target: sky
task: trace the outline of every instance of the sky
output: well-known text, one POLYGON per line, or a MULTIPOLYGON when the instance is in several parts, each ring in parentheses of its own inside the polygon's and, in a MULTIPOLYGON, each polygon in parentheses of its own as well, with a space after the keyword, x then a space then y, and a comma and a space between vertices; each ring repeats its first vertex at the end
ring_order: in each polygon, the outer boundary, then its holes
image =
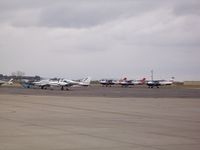
POLYGON ((27 75, 38 75, 44 77, 59 77, 73 79, 82 78, 86 76, 90 76, 94 79, 109 78, 113 78, 117 79, 125 77, 129 79, 139 79, 145 77, 150 80, 152 69, 154 72, 154 78, 159 79, 169 79, 174 76, 176 81, 193 80, 200 80, 200 0, 170 0, 166 1, 160 0, 0 0, 0 73, 8 75, 18 70, 23 72, 27 75))

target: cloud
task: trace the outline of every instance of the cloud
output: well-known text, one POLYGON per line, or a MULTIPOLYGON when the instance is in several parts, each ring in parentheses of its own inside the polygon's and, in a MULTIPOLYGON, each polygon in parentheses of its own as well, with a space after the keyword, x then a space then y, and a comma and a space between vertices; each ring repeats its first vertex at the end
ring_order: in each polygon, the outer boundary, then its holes
POLYGON ((174 13, 177 15, 198 15, 199 17, 200 13, 200 9, 199 11, 200 6, 200 2, 198 0, 194 0, 190 1, 185 0, 181 3, 176 3, 176 5, 174 7, 174 13))
POLYGON ((27 26, 27 24, 30 26, 40 26, 55 27, 78 28, 84 28, 91 27, 109 22, 117 19, 148 12, 149 11, 154 9, 158 5, 156 1, 152 1, 150 2, 145 0, 141 1, 137 1, 127 0, 123 1, 119 0, 113 0, 105 1, 107 0, 98 1, 88 0, 84 1, 80 0, 72 0, 66 1, 60 0, 56 1, 48 0, 40 1, 38 0, 34 1, 30 0, 24 1, 17 0, 13 2, 8 1, 0 2, 2 16, 1 14, 0 17, 3 18, 10 23, 14 25, 22 26, 27 26), (31 19, 26 21, 27 18, 33 18, 34 22, 28 23, 31 19), (9 19, 6 19, 6 16, 9 16, 9 19))
POLYGON ((4 56, 0 61, 0 67, 3 73, 9 73, 16 70, 21 70, 31 75, 51 76, 77 78, 90 75, 94 78, 98 79, 102 77, 112 77, 119 78, 126 75, 131 78, 150 77, 150 70, 154 68, 156 78, 168 78, 174 76, 181 80, 190 78, 199 79, 200 73, 199 62, 200 25, 198 7, 198 1, 178 1, 180 0, 166 2, 150 1, 145 0, 137 1, 128 0, 93 1, 89 0, 83 1, 41 1, 19 1, 11 5, 10 0, 4 3, 0 0, 0 6, 4 7, 0 15, 0 53, 4 56))

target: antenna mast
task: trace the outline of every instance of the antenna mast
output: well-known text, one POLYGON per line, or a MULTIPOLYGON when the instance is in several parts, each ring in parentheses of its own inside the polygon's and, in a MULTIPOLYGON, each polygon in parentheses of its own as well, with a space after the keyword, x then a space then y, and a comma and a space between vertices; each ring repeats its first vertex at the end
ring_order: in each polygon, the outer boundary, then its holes
POLYGON ((154 73, 152 69, 151 71, 151 79, 153 82, 153 73, 154 73))

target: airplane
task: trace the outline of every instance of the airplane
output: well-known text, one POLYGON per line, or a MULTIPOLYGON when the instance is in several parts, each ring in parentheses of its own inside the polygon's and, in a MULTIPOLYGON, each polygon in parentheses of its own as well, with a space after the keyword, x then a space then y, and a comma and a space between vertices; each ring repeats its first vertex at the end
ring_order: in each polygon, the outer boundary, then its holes
POLYGON ((68 89, 69 91, 69 87, 76 85, 83 86, 88 86, 90 85, 91 77, 86 77, 88 78, 85 78, 79 81, 70 80, 68 79, 52 80, 42 80, 35 82, 31 83, 35 86, 37 86, 41 88, 42 89, 47 89, 49 87, 61 87, 61 90, 64 90, 65 87, 67 91, 68 89))
POLYGON ((41 88, 42 89, 47 89, 47 87, 50 87, 52 80, 46 79, 42 79, 44 80, 37 81, 30 83, 34 86, 37 86, 41 88))
POLYGON ((72 80, 66 79, 62 79, 58 81, 58 85, 61 86, 61 90, 64 90, 65 86, 67 91, 68 89, 69 91, 69 87, 76 86, 82 86, 86 87, 90 85, 91 79, 91 77, 87 77, 87 78, 82 79, 79 81, 72 80))
POLYGON ((134 80, 131 82, 135 85, 141 85, 145 84, 146 80, 146 78, 144 78, 140 80, 134 80))
POLYGON ((117 84, 117 81, 116 80, 108 79, 102 79, 98 82, 103 86, 109 87, 107 86, 111 87, 113 85, 117 84))
POLYGON ((3 85, 12 85, 13 83, 13 79, 12 78, 8 81, 6 81, 0 80, 0 86, 3 85))
POLYGON ((35 85, 33 83, 34 81, 26 79, 22 79, 20 82, 21 85, 25 88, 30 88, 35 85))
POLYGON ((127 80, 126 76, 125 78, 124 78, 120 80, 119 81, 119 85, 121 85, 123 87, 127 87, 133 84, 131 82, 133 81, 131 80, 127 80))
POLYGON ((140 80, 127 80, 126 76, 125 78, 124 78, 120 80, 103 79, 98 82, 103 85, 101 86, 106 86, 106 87, 114 85, 121 85, 123 87, 127 87, 133 85, 140 85, 144 84, 146 79, 144 78, 140 80))
POLYGON ((173 77, 169 80, 151 80, 147 82, 147 86, 150 88, 154 88, 155 87, 159 88, 159 86, 163 86, 172 85, 174 82, 174 77, 173 77))
POLYGON ((133 85, 141 85, 145 84, 146 78, 144 78, 140 80, 127 80, 126 76, 125 78, 119 81, 119 84, 123 87, 127 87, 133 85))

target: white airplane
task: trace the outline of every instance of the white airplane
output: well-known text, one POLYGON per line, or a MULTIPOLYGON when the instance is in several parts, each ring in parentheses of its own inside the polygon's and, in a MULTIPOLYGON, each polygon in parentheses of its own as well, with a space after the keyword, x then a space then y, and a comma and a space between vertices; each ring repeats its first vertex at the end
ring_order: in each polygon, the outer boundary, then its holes
POLYGON ((13 83, 13 79, 12 78, 8 81, 6 81, 0 80, 0 86, 3 85, 12 85, 13 83))
POLYGON ((134 80, 132 81, 133 85, 141 85, 145 84, 146 80, 146 78, 144 78, 140 80, 134 80))
POLYGON ((61 87, 61 90, 64 90, 65 87, 67 91, 68 89, 69 91, 69 87, 76 85, 85 86, 89 86, 91 81, 91 79, 92 78, 89 77, 85 78, 79 81, 76 81, 67 79, 53 80, 42 80, 37 82, 33 82, 33 85, 38 86, 42 89, 47 89, 47 87, 61 87))
POLYGON ((151 88, 155 87, 159 88, 159 86, 161 86, 172 85, 174 82, 174 77, 173 77, 169 80, 152 80, 147 82, 148 87, 151 88))
POLYGON ((48 79, 44 80, 42 80, 34 82, 31 83, 35 86, 41 87, 41 89, 45 89, 43 88, 47 89, 45 88, 50 87, 52 81, 48 79))
POLYGON ((127 80, 126 76, 125 78, 119 81, 119 84, 123 87, 127 87, 133 85, 141 85, 145 84, 146 78, 144 78, 140 80, 127 80))
POLYGON ((113 85, 118 84, 118 81, 117 80, 109 79, 103 79, 99 80, 99 83, 103 86, 109 87, 107 86, 111 87, 113 85))
POLYGON ((160 85, 172 85, 174 81, 172 80, 167 81, 169 80, 161 80, 159 81, 160 85))
POLYGON ((77 85, 80 86, 89 86, 91 81, 91 77, 86 77, 88 78, 85 78, 79 81, 77 81, 66 79, 62 79, 58 81, 58 85, 61 87, 61 91, 62 89, 63 91, 66 86, 66 90, 69 90, 69 87, 77 85))

